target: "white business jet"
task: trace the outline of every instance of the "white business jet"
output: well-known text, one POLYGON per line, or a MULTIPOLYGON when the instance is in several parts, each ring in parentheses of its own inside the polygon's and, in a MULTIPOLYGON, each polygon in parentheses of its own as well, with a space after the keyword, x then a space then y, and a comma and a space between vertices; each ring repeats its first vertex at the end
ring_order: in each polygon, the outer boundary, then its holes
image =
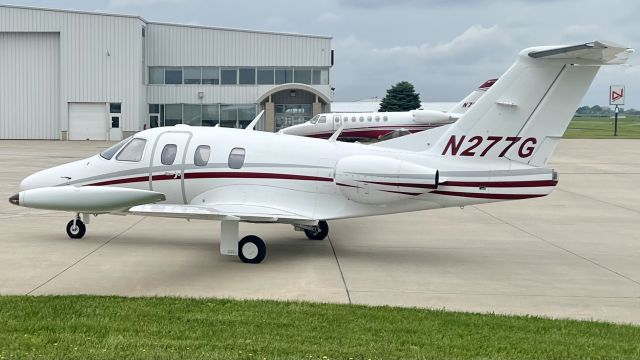
POLYGON ((279 133, 328 139, 341 125, 343 129, 339 139, 383 139, 397 137, 453 123, 463 115, 469 107, 479 99, 493 84, 498 79, 490 79, 485 82, 447 112, 427 109, 422 109, 400 112, 339 113, 326 113, 316 115, 307 122, 282 129, 279 133))
POLYGON ((624 63, 632 50, 612 43, 593 42, 574 46, 552 46, 529 48, 520 53, 516 61, 485 94, 456 123, 371 145, 337 142, 341 128, 328 140, 252 131, 257 119, 246 129, 237 129, 178 126, 145 130, 92 157, 38 172, 24 179, 20 185, 22 191, 10 198, 11 203, 27 207, 74 212, 77 216, 67 224, 67 234, 77 239, 84 235, 90 214, 121 214, 221 221, 220 252, 225 255, 238 255, 243 262, 258 263, 265 258, 266 248, 262 238, 252 235, 239 238, 239 222, 292 224, 297 230, 303 230, 309 239, 324 239, 329 231, 327 220, 397 213, 545 196, 553 190, 559 178, 554 170, 544 167, 601 65, 624 63))

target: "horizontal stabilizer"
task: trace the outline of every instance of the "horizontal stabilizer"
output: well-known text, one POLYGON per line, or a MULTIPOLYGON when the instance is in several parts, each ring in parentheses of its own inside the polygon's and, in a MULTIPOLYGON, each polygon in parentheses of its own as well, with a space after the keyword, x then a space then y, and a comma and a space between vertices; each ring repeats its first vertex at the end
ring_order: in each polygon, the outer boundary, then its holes
POLYGON ((529 48, 528 56, 535 59, 544 59, 566 64, 587 65, 623 64, 634 50, 611 42, 599 41, 593 42, 571 46, 564 46, 546 47, 533 50, 529 48))

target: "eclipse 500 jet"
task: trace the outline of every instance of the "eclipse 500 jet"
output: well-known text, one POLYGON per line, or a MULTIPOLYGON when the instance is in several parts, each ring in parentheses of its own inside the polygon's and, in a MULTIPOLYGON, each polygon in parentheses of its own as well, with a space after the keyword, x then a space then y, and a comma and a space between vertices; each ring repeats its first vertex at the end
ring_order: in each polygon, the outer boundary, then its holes
POLYGON ((327 140, 253 131, 257 118, 247 129, 197 128, 184 125, 142 131, 95 156, 38 172, 24 179, 20 185, 21 191, 9 199, 13 204, 27 207, 74 212, 76 216, 67 225, 67 234, 74 239, 84 236, 90 214, 137 215, 221 221, 220 252, 225 255, 238 255, 243 262, 260 263, 266 256, 266 246, 262 239, 252 234, 239 239, 239 222, 292 224, 296 230, 303 230, 309 239, 324 239, 329 231, 327 220, 397 213, 545 196, 553 190, 558 180, 557 173, 545 165, 601 65, 624 63, 632 50, 615 44, 598 41, 579 45, 535 47, 523 50, 515 62, 483 96, 455 123, 370 145, 336 142, 342 127, 327 140))
POLYGON ((485 82, 447 112, 427 109, 421 109, 401 112, 345 113, 332 113, 318 114, 307 122, 285 128, 278 132, 285 134, 323 138, 328 138, 342 125, 342 130, 339 139, 383 139, 397 137, 453 123, 463 115, 493 84, 498 79, 490 79, 485 82))

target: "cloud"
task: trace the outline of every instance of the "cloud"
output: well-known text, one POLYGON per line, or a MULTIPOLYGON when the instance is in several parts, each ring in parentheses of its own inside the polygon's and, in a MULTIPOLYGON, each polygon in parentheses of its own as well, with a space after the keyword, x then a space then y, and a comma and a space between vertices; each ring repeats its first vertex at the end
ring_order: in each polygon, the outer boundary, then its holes
POLYGON ((338 21, 342 19, 342 17, 332 12, 323 12, 317 19, 318 22, 323 23, 333 23, 338 21))

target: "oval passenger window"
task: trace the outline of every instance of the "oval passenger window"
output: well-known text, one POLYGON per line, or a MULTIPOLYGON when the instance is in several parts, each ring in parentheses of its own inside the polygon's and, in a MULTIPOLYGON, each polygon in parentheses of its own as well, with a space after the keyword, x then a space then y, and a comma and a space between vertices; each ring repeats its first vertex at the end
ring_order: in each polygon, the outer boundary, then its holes
POLYGON ((233 148, 230 153, 229 156, 228 162, 228 166, 233 169, 239 169, 243 166, 245 158, 245 149, 243 148, 233 148))
POLYGON ((194 164, 197 166, 206 166, 208 163, 210 155, 210 146, 206 145, 201 145, 197 147, 197 148, 194 155, 194 164))
POLYGON ((173 164, 176 157, 177 151, 177 145, 175 144, 167 144, 163 149, 161 155, 161 163, 164 165, 171 165, 173 164))

